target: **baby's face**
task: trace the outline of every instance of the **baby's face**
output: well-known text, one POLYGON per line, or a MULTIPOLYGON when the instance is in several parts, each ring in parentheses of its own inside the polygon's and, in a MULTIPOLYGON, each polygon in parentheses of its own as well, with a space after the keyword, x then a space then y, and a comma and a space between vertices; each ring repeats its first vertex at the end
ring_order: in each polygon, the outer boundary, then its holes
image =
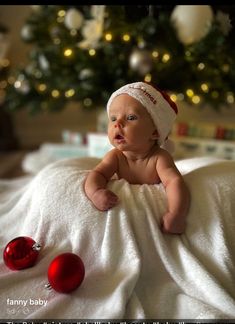
POLYGON ((145 151, 151 149, 157 138, 157 131, 155 126, 150 116, 145 107, 143 107, 141 103, 132 97, 127 94, 123 94, 116 97, 112 102, 109 113, 108 136, 110 141, 113 146, 123 151, 134 151, 138 152, 145 151))

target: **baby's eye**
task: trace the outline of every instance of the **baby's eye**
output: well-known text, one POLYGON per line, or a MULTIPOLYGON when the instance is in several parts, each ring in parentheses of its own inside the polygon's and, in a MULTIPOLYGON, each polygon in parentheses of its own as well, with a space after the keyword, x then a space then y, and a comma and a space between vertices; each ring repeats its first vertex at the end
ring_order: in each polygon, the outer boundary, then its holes
POLYGON ((116 121, 116 117, 115 116, 111 116, 110 119, 112 122, 116 121))
POLYGON ((131 114, 127 116, 127 120, 135 120, 138 118, 136 117, 138 116, 134 115, 131 114))

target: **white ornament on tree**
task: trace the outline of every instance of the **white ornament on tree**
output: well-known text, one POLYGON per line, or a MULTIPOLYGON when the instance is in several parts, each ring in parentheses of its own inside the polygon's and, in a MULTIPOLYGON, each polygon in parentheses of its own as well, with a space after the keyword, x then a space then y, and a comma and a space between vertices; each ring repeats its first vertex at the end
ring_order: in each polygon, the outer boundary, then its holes
POLYGON ((22 40, 29 41, 33 38, 33 34, 32 27, 30 25, 26 24, 26 26, 25 24, 21 30, 21 37, 24 39, 22 40))
POLYGON ((130 67, 133 71, 137 71, 140 75, 144 75, 152 70, 153 62, 151 54, 148 50, 142 49, 135 49, 131 54, 129 59, 129 63, 130 67))
POLYGON ((91 14, 93 17, 93 19, 86 20, 82 29, 83 40, 77 44, 79 48, 85 49, 92 48, 96 49, 99 45, 100 38, 102 37, 103 33, 103 28, 105 13, 105 6, 103 5, 94 5, 92 6, 91 7, 91 14))
POLYGON ((209 31, 211 27, 213 19, 213 12, 211 6, 207 5, 179 5, 174 8, 171 17, 171 21, 177 33, 179 39, 183 44, 188 45, 200 41, 209 31))
POLYGON ((68 10, 65 16, 64 22, 65 26, 69 29, 74 29, 78 30, 82 26, 84 18, 80 11, 74 8, 72 8, 68 10))
POLYGON ((79 74, 79 79, 81 80, 85 80, 90 78, 94 76, 94 73, 91 69, 85 68, 81 70, 79 74))
POLYGON ((47 70, 48 70, 50 66, 49 62, 46 57, 42 54, 40 55, 39 56, 39 64, 42 70, 46 71, 47 70))
POLYGON ((78 47, 83 48, 81 49, 93 48, 97 48, 99 45, 99 41, 103 33, 103 23, 95 19, 90 19, 85 22, 82 30, 82 34, 84 38, 85 39, 78 43, 78 47))

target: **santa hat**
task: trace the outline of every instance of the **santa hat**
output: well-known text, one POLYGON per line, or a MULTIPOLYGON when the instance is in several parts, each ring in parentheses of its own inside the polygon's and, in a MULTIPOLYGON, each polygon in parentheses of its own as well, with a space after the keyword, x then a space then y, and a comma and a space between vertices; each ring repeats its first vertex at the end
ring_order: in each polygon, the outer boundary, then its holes
POLYGON ((139 101, 146 109, 150 115, 156 127, 159 134, 158 145, 162 147, 165 143, 172 128, 174 122, 177 115, 178 111, 176 104, 172 101, 168 95, 162 91, 147 83, 143 82, 136 82, 134 83, 127 84, 115 91, 110 97, 107 104, 107 111, 109 116, 110 106, 114 98, 122 94, 127 94, 132 97, 139 101))

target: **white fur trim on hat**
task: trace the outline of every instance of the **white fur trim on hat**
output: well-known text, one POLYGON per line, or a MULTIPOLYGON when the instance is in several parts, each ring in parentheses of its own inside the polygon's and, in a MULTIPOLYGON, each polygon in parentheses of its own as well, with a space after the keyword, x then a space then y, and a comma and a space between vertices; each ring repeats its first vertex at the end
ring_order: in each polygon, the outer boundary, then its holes
POLYGON ((176 117, 177 113, 159 91, 151 85, 144 82, 136 82, 125 85, 114 92, 110 97, 107 104, 107 111, 109 116, 110 106, 114 98, 120 95, 125 93, 129 95, 137 100, 145 107, 152 118, 155 125, 159 134, 159 138, 158 142, 159 146, 162 146, 167 138, 171 130, 176 117))

